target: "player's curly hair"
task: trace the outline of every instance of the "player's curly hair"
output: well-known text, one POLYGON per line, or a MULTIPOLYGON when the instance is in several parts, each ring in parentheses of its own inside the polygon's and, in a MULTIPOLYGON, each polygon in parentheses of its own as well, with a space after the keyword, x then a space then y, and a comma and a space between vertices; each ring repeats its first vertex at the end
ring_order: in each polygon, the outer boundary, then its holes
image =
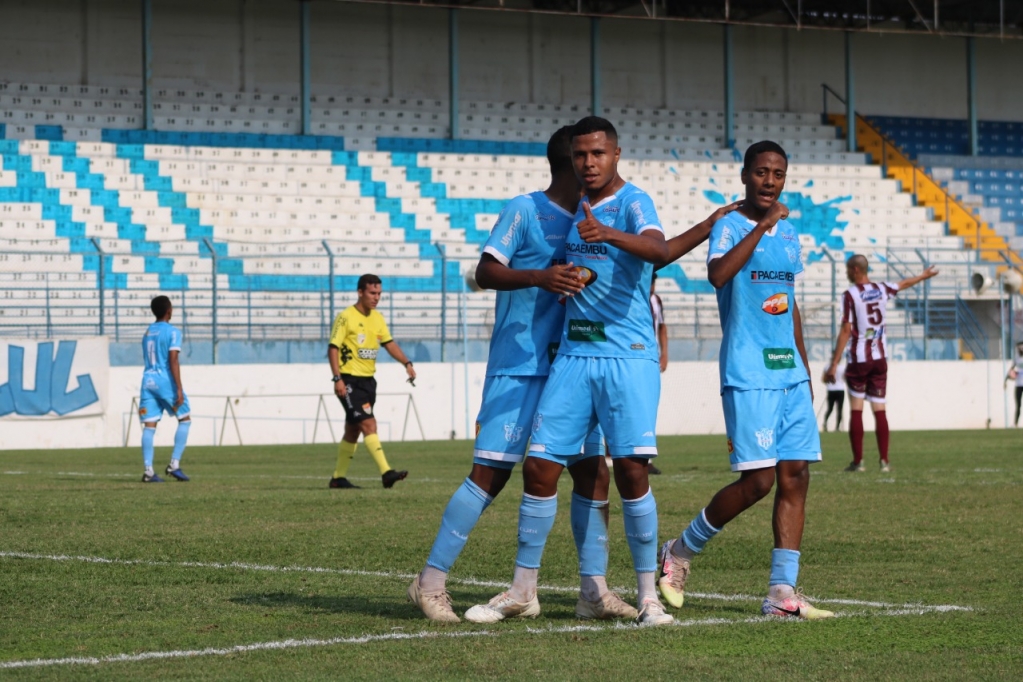
POLYGON ((157 319, 162 319, 171 308, 172 306, 171 300, 166 295, 161 295, 152 299, 151 304, 151 310, 157 319))
POLYGON ((746 150, 743 161, 743 171, 750 169, 756 161, 756 157, 763 153, 775 153, 780 155, 785 159, 787 164, 789 159, 784 149, 777 143, 769 140, 765 140, 753 144, 746 150))

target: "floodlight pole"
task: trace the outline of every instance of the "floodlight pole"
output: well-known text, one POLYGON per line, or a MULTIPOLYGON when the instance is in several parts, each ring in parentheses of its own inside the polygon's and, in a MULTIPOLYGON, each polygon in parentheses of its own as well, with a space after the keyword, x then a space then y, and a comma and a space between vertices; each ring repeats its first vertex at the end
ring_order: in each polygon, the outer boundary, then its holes
POLYGON ((152 9, 151 0, 141 0, 142 24, 142 87, 143 109, 143 130, 153 130, 152 74, 152 45, 151 40, 152 18, 152 9))
POLYGON ((301 91, 300 95, 301 101, 301 134, 306 135, 312 135, 311 114, 310 37, 310 3, 306 0, 301 0, 300 5, 300 72, 301 91))
POLYGON ((459 58, 458 33, 458 9, 452 8, 449 12, 449 138, 454 140, 459 138, 459 58))
POLYGON ((723 139, 725 148, 730 149, 735 146, 734 129, 734 77, 733 54, 733 36, 731 24, 725 24, 723 28, 723 57, 724 79, 724 106, 723 139))
POLYGON ((967 72, 967 95, 970 156, 975 156, 979 155, 979 143, 976 98, 976 46, 974 37, 967 37, 966 42, 967 72))
POLYGON ((97 252, 98 256, 98 268, 97 272, 98 276, 99 306, 99 335, 103 337, 105 330, 105 254, 97 237, 91 237, 90 240, 97 252))
POLYGON ((590 48, 591 92, 591 115, 596 116, 600 116, 602 111, 601 98, 600 51, 600 17, 591 17, 590 24, 590 48))
POLYGON ((847 31, 844 35, 845 57, 846 103, 847 141, 847 151, 852 154, 857 152, 854 74, 852 55, 852 32, 847 31))
POLYGON ((335 313, 334 302, 335 295, 334 268, 334 255, 327 241, 322 239, 322 244, 328 256, 329 277, 328 281, 329 297, 329 318, 328 329, 333 325, 335 313))

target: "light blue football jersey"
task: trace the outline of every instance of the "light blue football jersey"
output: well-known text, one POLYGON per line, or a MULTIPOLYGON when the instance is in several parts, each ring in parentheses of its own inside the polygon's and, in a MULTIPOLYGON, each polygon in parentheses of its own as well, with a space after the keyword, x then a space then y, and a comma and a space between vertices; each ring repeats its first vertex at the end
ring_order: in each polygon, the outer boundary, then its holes
MULTIPOLYGON (((743 390, 754 389, 785 389, 810 379, 796 347, 792 309, 795 304, 795 283, 804 275, 798 233, 789 222, 783 220, 763 236, 750 259, 734 278, 716 292, 723 335, 719 359, 721 386, 743 390)), ((735 210, 714 224, 709 241, 708 262, 724 255, 752 231, 756 223, 735 210)))
MULTIPOLYGON (((556 295, 536 287, 497 292, 495 322, 492 334, 486 376, 547 376, 561 336, 565 312, 564 306, 559 304, 556 295)), ((564 263, 565 238, 572 224, 573 216, 548 198, 543 191, 513 198, 504 208, 483 249, 504 265, 513 269, 545 269, 554 264, 564 263)))
MULTIPOLYGON (((581 292, 567 299, 564 332, 559 352, 568 356, 632 358, 658 360, 659 356, 648 296, 654 267, 650 263, 608 244, 586 243, 580 238, 577 226, 586 217, 580 205, 565 243, 565 259, 579 268, 586 285, 581 292)), ((591 210, 595 218, 606 225, 630 234, 639 234, 648 230, 663 231, 652 200, 646 193, 629 182, 613 195, 592 206, 591 210)))
POLYGON ((167 322, 159 321, 150 325, 143 338, 142 343, 145 372, 155 372, 169 375, 169 351, 181 351, 182 337, 180 330, 167 322))

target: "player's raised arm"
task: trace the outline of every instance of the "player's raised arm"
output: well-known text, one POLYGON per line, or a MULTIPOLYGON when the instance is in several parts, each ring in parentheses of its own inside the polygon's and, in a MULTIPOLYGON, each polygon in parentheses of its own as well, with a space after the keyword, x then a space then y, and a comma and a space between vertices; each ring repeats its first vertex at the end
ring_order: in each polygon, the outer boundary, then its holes
POLYGON ((508 291, 534 287, 538 287, 552 293, 570 295, 577 293, 582 290, 583 286, 571 263, 563 264, 554 264, 545 269, 514 269, 503 264, 489 253, 484 253, 481 257, 475 272, 476 283, 482 288, 500 291, 508 291))
POLYGON ((911 287, 925 280, 932 278, 940 273, 934 265, 927 268, 919 275, 902 280, 898 284, 898 290, 902 291, 911 287))
POLYGON ((742 206, 743 202, 741 200, 719 208, 707 218, 681 234, 667 240, 668 254, 667 262, 656 264, 661 267, 677 260, 690 252, 702 243, 709 237, 714 224, 724 216, 742 206))
POLYGON ((750 232, 732 248, 723 255, 710 261, 708 265, 708 279, 715 288, 720 288, 726 285, 746 264, 752 256, 763 235, 772 229, 779 221, 787 218, 789 213, 787 207, 779 201, 770 206, 764 215, 750 232))
POLYGON ((582 206, 585 217, 577 226, 581 238, 588 243, 607 243, 648 262, 658 265, 668 262, 668 250, 662 229, 648 229, 638 234, 632 234, 605 225, 594 217, 588 202, 584 201, 582 206))

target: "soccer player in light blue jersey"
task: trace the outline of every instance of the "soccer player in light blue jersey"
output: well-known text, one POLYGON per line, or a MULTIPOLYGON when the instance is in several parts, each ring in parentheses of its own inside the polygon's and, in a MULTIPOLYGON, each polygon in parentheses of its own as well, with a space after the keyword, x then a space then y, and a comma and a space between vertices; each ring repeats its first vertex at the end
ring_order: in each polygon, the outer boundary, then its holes
POLYGON ((813 607, 796 589, 810 463, 821 460, 821 449, 812 402, 813 397, 799 311, 795 297, 795 283, 803 274, 799 235, 787 219, 788 209, 778 201, 785 184, 788 162, 784 149, 772 141, 754 143, 746 152, 741 176, 746 196, 739 210, 718 220, 711 229, 708 262, 708 278, 716 290, 723 335, 719 359, 721 392, 732 471, 739 472, 739 479, 719 491, 676 540, 666 542, 660 552, 661 573, 658 583, 662 595, 672 606, 681 608, 691 560, 722 527, 769 494, 777 481, 773 518, 774 539, 768 593, 761 607, 764 615, 813 619, 832 617, 834 613, 813 607))
MULTIPOLYGON (((583 286, 565 255, 565 241, 581 191, 572 167, 569 127, 558 130, 549 141, 547 153, 552 177, 548 190, 516 197, 504 208, 485 246, 475 274, 480 287, 497 290, 496 314, 476 435, 473 469, 449 502, 425 567, 409 586, 408 595, 432 621, 457 622, 446 587, 447 575, 484 510, 503 489, 516 463, 523 460, 535 411, 561 337, 566 308, 557 299, 577 293, 583 286)), ((578 446, 568 465, 574 481, 571 509, 572 527, 579 554, 581 587, 576 616, 588 619, 635 618, 637 612, 606 587, 609 472, 604 462, 600 429, 592 430, 581 453, 578 446)))
POLYGON ((648 463, 657 453, 655 433, 660 384, 659 357, 648 299, 653 265, 665 263, 670 253, 653 202, 647 194, 617 175, 620 150, 614 126, 604 118, 586 117, 577 123, 572 134, 573 167, 586 192, 565 245, 566 259, 572 261, 585 288, 567 299, 563 336, 534 420, 529 454, 523 467, 524 489, 519 518, 519 544, 512 587, 484 605, 475 606, 465 614, 473 622, 490 622, 540 613, 536 588, 541 556, 556 515, 558 478, 573 460, 588 433, 598 424, 605 434, 613 464, 616 485, 622 498, 626 534, 639 584, 637 621, 642 625, 665 625, 673 622, 658 600, 655 583, 657 560, 657 509, 648 480, 648 463))
POLYGON ((191 423, 189 401, 183 390, 180 373, 179 353, 181 349, 182 337, 180 330, 169 323, 174 309, 167 296, 156 296, 150 304, 157 321, 150 325, 143 338, 142 343, 145 366, 140 390, 139 417, 143 424, 142 445, 144 468, 142 483, 158 483, 164 481, 153 471, 154 441, 157 424, 165 411, 179 419, 174 441, 174 448, 165 473, 179 481, 188 481, 189 477, 180 469, 180 461, 186 446, 191 423))

